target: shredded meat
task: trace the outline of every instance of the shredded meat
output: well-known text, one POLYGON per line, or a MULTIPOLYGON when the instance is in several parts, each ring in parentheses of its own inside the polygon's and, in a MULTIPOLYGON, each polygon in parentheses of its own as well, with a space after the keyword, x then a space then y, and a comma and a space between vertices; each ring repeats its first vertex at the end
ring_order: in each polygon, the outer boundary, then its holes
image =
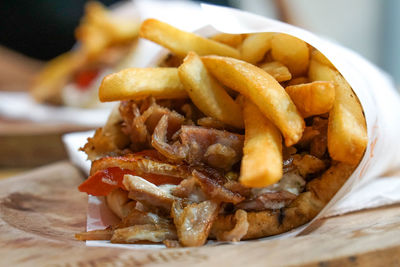
POLYGON ((166 239, 168 240, 164 240, 163 243, 167 248, 176 248, 181 247, 179 243, 180 242, 176 240, 172 240, 166 239))
POLYGON ((225 166, 229 166, 230 167, 241 159, 244 139, 243 135, 235 134, 230 132, 212 129, 205 128, 196 126, 182 126, 182 131, 180 135, 181 141, 183 145, 189 148, 189 154, 186 159, 189 163, 194 164, 198 164, 201 162, 208 163, 210 166, 218 168, 221 160, 215 163, 212 159, 208 161, 204 156, 210 146, 216 144, 220 144, 226 147, 231 148, 235 155, 234 156, 230 155, 226 160, 225 166))
POLYGON ((298 146, 304 149, 309 150, 309 153, 314 156, 321 159, 325 156, 327 149, 327 135, 328 119, 319 116, 313 117, 312 125, 305 128, 302 139, 299 141, 298 146))
POLYGON ((320 117, 315 117, 313 120, 313 129, 317 130, 320 133, 311 141, 310 148, 310 154, 316 156, 314 157, 323 158, 327 150, 327 134, 328 120, 320 117))
POLYGON ((171 160, 178 162, 183 160, 190 164, 195 165, 202 163, 206 163, 212 167, 225 169, 229 170, 235 163, 239 161, 242 155, 242 152, 244 137, 241 135, 219 130, 203 128, 203 127, 183 125, 180 130, 179 135, 181 142, 176 141, 172 144, 168 143, 167 133, 169 122, 165 115, 159 122, 154 131, 152 138, 152 146, 156 149, 163 155, 171 160))
POLYGON ((139 108, 138 104, 132 101, 123 101, 120 105, 120 113, 123 120, 122 130, 126 135, 130 137, 132 151, 138 151, 150 147, 151 137, 155 128, 159 121, 164 115, 167 116, 168 122, 168 135, 170 136, 177 131, 184 122, 185 118, 180 114, 165 107, 158 105, 155 100, 152 98, 143 102, 140 108, 139 108))
POLYGON ((136 176, 129 175, 125 175, 123 180, 123 184, 128 191, 129 189, 129 198, 133 199, 142 203, 146 205, 156 207, 161 209, 169 213, 172 204, 175 198, 171 195, 153 184, 140 177, 136 176))
POLYGON ((240 241, 242 237, 244 237, 247 233, 249 226, 249 224, 247 220, 247 212, 243 210, 240 209, 235 212, 234 218, 236 222, 234 228, 229 231, 225 231, 218 233, 217 234, 217 240, 220 241, 231 241, 236 242, 240 241))
POLYGON ((225 188, 235 193, 237 193, 247 198, 251 196, 251 188, 246 187, 237 181, 229 180, 224 185, 225 188))
POLYGON ((213 201, 208 200, 200 203, 196 203, 190 204, 184 207, 183 203, 180 201, 175 201, 172 207, 171 213, 177 230, 177 234, 180 242, 183 246, 199 246, 203 245, 206 241, 210 232, 213 223, 217 217, 219 208, 219 204, 213 201))
POLYGON ((197 183, 196 179, 192 176, 190 178, 183 180, 182 181, 179 185, 172 190, 172 195, 189 200, 191 202, 197 203, 207 200, 206 196, 201 189, 197 183))
POLYGON ((95 230, 84 232, 79 233, 75 234, 75 238, 78 240, 82 241, 91 240, 110 240, 112 236, 113 231, 111 227, 107 227, 109 228, 99 230, 95 230))
POLYGON ((204 157, 205 161, 211 165, 211 166, 216 167, 223 169, 228 170, 232 167, 232 165, 238 161, 236 157, 237 157, 237 155, 236 151, 232 148, 228 146, 218 143, 212 145, 208 147, 204 155, 204 157))
POLYGON ((237 209, 242 209, 248 211, 260 211, 268 209, 274 209, 272 210, 280 209, 289 205, 297 196, 294 194, 287 191, 281 191, 278 192, 263 193, 252 199, 244 201, 236 206, 237 209))
POLYGON ((188 147, 181 145, 177 140, 173 145, 168 144, 167 133, 168 135, 168 117, 163 116, 156 127, 152 136, 152 140, 151 145, 163 155, 172 161, 179 162, 186 158, 188 151, 188 147))
POLYGON ((169 220, 154 213, 141 211, 136 209, 133 209, 127 216, 123 218, 121 222, 112 228, 123 228, 136 225, 142 225, 146 224, 161 225, 166 226, 170 224, 170 220, 169 220))
POLYGON ((165 163, 165 159, 158 158, 154 156, 145 156, 134 154, 127 154, 123 156, 113 157, 105 157, 95 161, 92 163, 91 172, 91 176, 98 171, 106 169, 112 167, 118 167, 122 169, 130 170, 135 171, 139 175, 144 173, 170 176, 184 179, 190 175, 190 171, 188 167, 184 165, 176 165, 165 163))
POLYGON ((128 198, 128 192, 119 188, 114 190, 106 196, 106 201, 108 206, 119 218, 123 218, 129 214, 134 208, 136 204, 135 202, 128 198))
POLYGON ((306 177, 307 175, 312 174, 318 173, 326 169, 327 166, 326 166, 325 162, 318 158, 314 156, 307 154, 303 155, 295 155, 294 159, 293 160, 293 165, 296 166, 299 172, 302 177, 306 177))
POLYGON ((217 180, 211 178, 200 171, 194 170, 193 175, 197 181, 200 185, 204 193, 212 200, 218 202, 223 202, 237 204, 244 200, 245 198, 239 194, 231 191, 224 187, 223 185, 219 184, 217 180))
POLYGON ((175 230, 171 227, 164 227, 161 225, 146 224, 142 225, 136 225, 118 229, 114 230, 111 240, 111 243, 136 243, 140 241, 148 241, 156 243, 162 242, 168 239, 175 239, 177 238, 175 230))

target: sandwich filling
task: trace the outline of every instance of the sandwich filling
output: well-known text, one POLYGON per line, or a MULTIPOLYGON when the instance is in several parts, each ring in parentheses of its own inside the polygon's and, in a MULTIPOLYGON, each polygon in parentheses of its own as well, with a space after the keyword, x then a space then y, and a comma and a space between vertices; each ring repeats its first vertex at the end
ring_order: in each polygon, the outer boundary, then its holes
POLYGON ((328 119, 324 116, 315 116, 306 121, 307 127, 302 139, 297 145, 289 147, 283 146, 283 177, 279 182, 265 188, 247 188, 238 181, 242 156, 244 137, 243 130, 233 128, 205 115, 197 109, 189 99, 181 100, 156 100, 150 97, 143 100, 122 101, 119 110, 115 110, 104 128, 98 129, 94 137, 90 139, 83 149, 93 162, 90 177, 80 185, 79 190, 95 196, 105 196, 110 209, 121 219, 121 223, 101 231, 83 233, 77 238, 84 239, 109 239, 113 242, 122 243, 151 242, 163 242, 168 246, 174 246, 178 243, 184 246, 202 246, 210 237, 223 241, 238 241, 246 237, 249 227, 248 214, 266 211, 279 213, 283 209, 289 206, 306 188, 306 184, 329 168, 331 163, 327 150, 326 132, 328 119), (213 229, 213 225, 219 216, 231 215, 233 225, 232 229, 213 229))

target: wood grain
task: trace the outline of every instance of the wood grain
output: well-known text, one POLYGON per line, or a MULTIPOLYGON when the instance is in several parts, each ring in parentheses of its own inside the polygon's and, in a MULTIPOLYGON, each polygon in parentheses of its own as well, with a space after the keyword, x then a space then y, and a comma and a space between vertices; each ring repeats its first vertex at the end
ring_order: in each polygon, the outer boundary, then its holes
POLYGON ((287 265, 302 266, 400 266, 400 205, 354 213, 322 220, 314 224, 312 230, 305 235, 288 239, 246 242, 235 245, 221 245, 198 248, 163 249, 158 250, 85 247, 85 243, 74 240, 74 233, 85 230, 87 197, 75 188, 84 178, 77 168, 66 162, 60 162, 18 176, 0 181, 0 266, 105 266, 109 265, 130 266, 205 266, 279 266, 287 265))

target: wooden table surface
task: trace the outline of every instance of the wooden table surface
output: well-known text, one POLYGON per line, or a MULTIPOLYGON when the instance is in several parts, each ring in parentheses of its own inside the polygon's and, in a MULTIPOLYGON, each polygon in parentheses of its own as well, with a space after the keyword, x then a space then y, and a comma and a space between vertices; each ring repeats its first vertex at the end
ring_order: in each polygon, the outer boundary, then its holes
POLYGON ((317 221, 306 235, 286 239, 245 242, 235 245, 229 244, 196 248, 158 249, 159 250, 86 247, 85 243, 74 240, 74 233, 85 230, 86 220, 87 196, 75 189, 84 178, 80 171, 69 162, 64 161, 23 173, 17 176, 0 180, 0 266, 115 266, 189 266, 321 266, 400 266, 400 205, 396 205, 377 209, 363 211, 317 221))
POLYGON ((51 163, 62 160, 66 160, 68 156, 61 138, 63 134, 70 132, 91 130, 93 127, 84 126, 62 123, 40 123, 25 121, 19 121, 7 120, 0 117, 0 173, 2 168, 10 169, 31 168, 51 163))

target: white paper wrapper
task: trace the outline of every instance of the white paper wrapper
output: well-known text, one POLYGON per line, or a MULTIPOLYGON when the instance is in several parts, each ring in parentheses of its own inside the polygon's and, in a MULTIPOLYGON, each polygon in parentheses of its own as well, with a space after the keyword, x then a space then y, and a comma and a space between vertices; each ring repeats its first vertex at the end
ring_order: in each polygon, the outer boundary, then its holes
MULTIPOLYGON (((400 151, 397 139, 400 134, 400 99, 389 77, 357 54, 339 45, 323 39, 305 30, 270 19, 233 9, 207 5, 202 5, 205 17, 211 26, 205 29, 209 33, 216 31, 230 33, 279 32, 290 34, 304 40, 322 52, 336 67, 350 84, 360 100, 364 110, 367 123, 369 141, 365 154, 357 169, 334 197, 311 223, 321 218, 342 214, 353 211, 396 203, 400 202, 400 175, 389 175, 388 173, 400 168, 400 151)), ((92 216, 105 208, 99 198, 89 197, 88 230, 97 229, 108 225, 102 224, 92 216), (91 224, 94 220, 97 224, 91 224)), ((299 233, 310 225, 309 223, 290 232, 271 238, 282 238, 295 235, 299 233)), ((81 138, 81 143, 71 143, 65 138, 67 147, 81 146, 88 133, 82 133, 81 138)), ((108 246, 112 244, 101 242, 88 242, 88 245, 95 245, 108 246)), ((128 245, 123 247, 137 248, 142 246, 128 245)), ((78 142, 78 138, 74 140, 78 142)))

